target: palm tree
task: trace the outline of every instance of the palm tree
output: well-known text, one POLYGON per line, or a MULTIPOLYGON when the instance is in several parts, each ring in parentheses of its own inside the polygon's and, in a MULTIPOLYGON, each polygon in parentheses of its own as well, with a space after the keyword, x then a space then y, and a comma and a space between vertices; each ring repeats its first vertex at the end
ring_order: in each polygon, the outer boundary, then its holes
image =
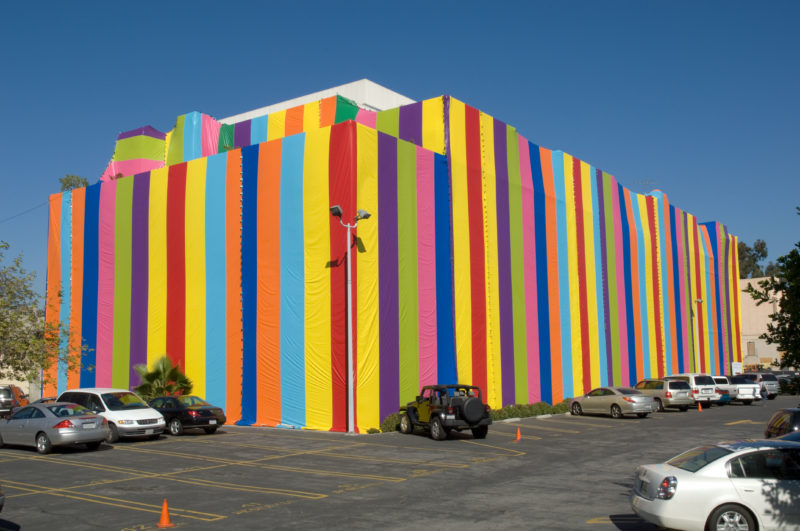
POLYGON ((148 401, 156 397, 166 395, 183 395, 191 393, 193 385, 191 380, 176 366, 164 355, 154 363, 153 370, 149 371, 146 365, 138 365, 134 366, 134 370, 138 373, 141 379, 141 384, 133 389, 135 392, 148 401))

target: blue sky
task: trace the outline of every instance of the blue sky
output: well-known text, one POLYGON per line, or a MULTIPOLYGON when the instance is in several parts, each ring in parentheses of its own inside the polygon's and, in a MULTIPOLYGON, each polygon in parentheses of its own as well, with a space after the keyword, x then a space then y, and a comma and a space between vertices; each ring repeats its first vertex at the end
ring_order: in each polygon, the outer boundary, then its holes
POLYGON ((512 125, 533 142, 570 153, 610 173, 635 192, 662 189, 673 203, 704 221, 718 220, 750 245, 757 237, 767 241, 771 260, 788 252, 800 238, 800 175, 796 158, 800 142, 800 30, 800 2, 679 1, 557 2, 208 2, 4 2, 0 28, 0 95, 3 123, 0 133, 0 239, 11 243, 11 254, 23 253, 26 267, 38 273, 37 288, 43 290, 46 265, 47 196, 59 190, 58 179, 71 172, 96 182, 112 155, 117 134, 146 124, 168 132, 178 115, 195 110, 221 118, 365 77, 417 100, 448 93, 512 125))

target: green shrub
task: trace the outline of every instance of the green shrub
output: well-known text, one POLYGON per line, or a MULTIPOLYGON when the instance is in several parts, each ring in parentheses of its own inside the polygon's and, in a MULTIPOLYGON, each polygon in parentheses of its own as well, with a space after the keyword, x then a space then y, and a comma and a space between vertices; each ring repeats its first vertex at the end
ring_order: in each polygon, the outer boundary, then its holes
POLYGON ((510 418, 520 418, 551 414, 558 414, 568 412, 569 398, 554 406, 544 402, 539 402, 532 404, 517 404, 505 406, 501 409, 494 409, 490 410, 490 415, 493 420, 502 420, 510 418))
POLYGON ((377 428, 372 427, 367 430, 367 434, 374 434, 381 433, 381 430, 377 428))
POLYGON ((392 413, 384 419, 381 423, 380 427, 380 431, 385 433, 397 431, 399 427, 400 417, 400 413, 392 413))

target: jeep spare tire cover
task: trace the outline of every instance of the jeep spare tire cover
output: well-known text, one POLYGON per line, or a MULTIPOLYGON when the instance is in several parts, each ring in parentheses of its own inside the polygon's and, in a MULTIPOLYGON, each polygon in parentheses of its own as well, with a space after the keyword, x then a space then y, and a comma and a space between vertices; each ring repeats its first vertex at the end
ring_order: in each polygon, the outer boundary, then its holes
POLYGON ((470 397, 463 403, 463 413, 464 419, 471 423, 475 423, 479 421, 483 415, 484 407, 481 401, 475 397, 470 397))

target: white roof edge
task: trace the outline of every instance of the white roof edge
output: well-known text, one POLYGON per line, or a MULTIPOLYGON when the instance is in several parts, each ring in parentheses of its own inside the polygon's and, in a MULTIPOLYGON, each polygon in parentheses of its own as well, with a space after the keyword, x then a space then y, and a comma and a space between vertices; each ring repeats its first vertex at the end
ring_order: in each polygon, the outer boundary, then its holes
POLYGON ((375 111, 380 111, 414 103, 414 100, 371 81, 365 78, 360 80, 316 92, 225 118, 218 120, 224 124, 233 124, 326 98, 331 96, 340 95, 355 102, 359 107, 375 111))

